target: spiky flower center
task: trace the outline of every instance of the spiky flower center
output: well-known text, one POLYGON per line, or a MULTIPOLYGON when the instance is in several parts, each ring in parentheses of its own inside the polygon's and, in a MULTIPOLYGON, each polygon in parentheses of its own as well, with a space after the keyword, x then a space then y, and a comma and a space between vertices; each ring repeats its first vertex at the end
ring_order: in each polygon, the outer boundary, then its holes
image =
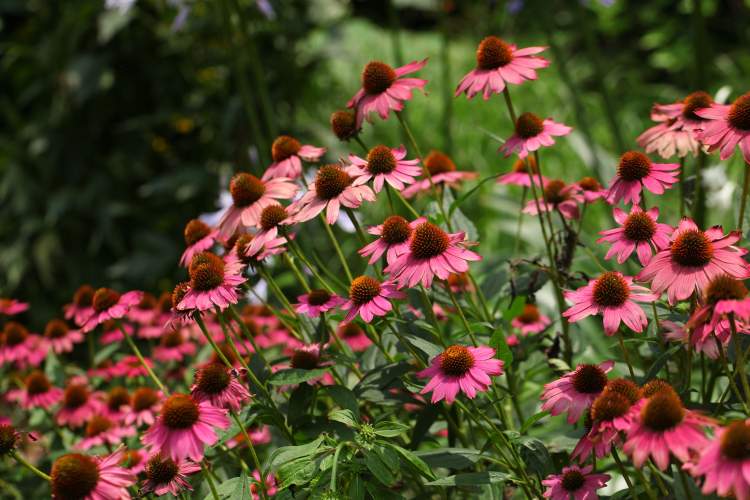
POLYGON ((524 139, 535 137, 543 131, 544 127, 543 120, 538 116, 529 112, 523 112, 517 119, 515 126, 515 131, 518 136, 524 139))
POLYGON ((494 36, 488 36, 481 41, 476 52, 477 68, 484 70, 492 70, 509 64, 513 59, 512 49, 508 44, 498 37, 494 36))
POLYGON ((117 291, 107 288, 99 288, 94 294, 92 304, 93 307, 96 312, 101 312, 106 310, 115 305, 119 300, 121 295, 117 291))
POLYGON ((88 388, 83 384, 76 383, 68 386, 65 390, 63 399, 63 403, 66 408, 75 409, 84 405, 88 401, 89 395, 88 388))
POLYGON ((645 212, 641 211, 637 211, 628 215, 623 225, 624 233, 627 239, 637 242, 642 242, 649 241, 654 235, 656 231, 656 224, 652 218, 645 212))
POLYGON ((69 328, 66 322, 62 320, 58 319, 52 319, 46 324, 44 333, 45 337, 52 339, 56 339, 63 338, 68 334, 69 328))
POLYGON ((556 180, 550 180, 544 188, 543 193, 544 201, 553 205, 557 205, 567 200, 570 196, 568 192, 563 192, 566 186, 563 180, 554 179, 556 180))
POLYGON ((325 200, 329 200, 335 198, 345 191, 345 189, 352 184, 353 178, 347 173, 343 169, 340 165, 334 164, 330 164, 322 167, 318 170, 315 181, 315 190, 318 197, 325 200))
POLYGON ((43 371, 35 370, 27 376, 24 382, 26 390, 29 396, 47 393, 51 388, 51 383, 43 371))
POLYGON ((594 421, 610 421, 625 415, 631 406, 629 400, 622 394, 617 392, 603 391, 594 401, 591 408, 591 416, 594 421))
POLYGON ((343 325, 340 329, 340 333, 342 337, 347 338, 352 338, 360 336, 363 332, 361 327, 355 323, 350 322, 343 325))
POLYGON ((644 384, 641 388, 641 393, 643 397, 648 398, 652 397, 653 395, 662 391, 669 390, 673 390, 672 386, 664 380, 660 379, 653 379, 644 384))
POLYGON ((3 331, 3 336, 5 340, 5 344, 10 347, 20 345, 27 340, 29 333, 26 327, 19 323, 14 321, 8 321, 5 325, 3 331))
POLYGON ((617 307, 622 305, 628 300, 630 293, 629 287, 625 279, 617 272, 610 271, 602 274, 595 282, 593 288, 593 299, 596 305, 603 307, 617 307))
POLYGON ((423 161, 425 167, 432 177, 438 174, 452 172, 456 171, 456 166, 450 157, 442 152, 436 150, 432 150, 423 161))
POLYGON ((367 160, 367 170, 373 175, 389 173, 396 169, 397 163, 394 155, 390 148, 384 145, 377 145, 368 151, 367 160))
POLYGON ((538 169, 535 158, 533 156, 529 156, 524 159, 517 159, 514 163, 512 170, 517 173, 529 173, 538 174, 538 169))
POLYGON ((381 237, 388 245, 398 244, 407 241, 412 231, 408 221, 404 218, 400 216, 394 215, 395 216, 390 216, 384 221, 381 233, 381 237))
POLYGON ((170 330, 172 331, 165 332, 160 339, 160 346, 167 348, 173 348, 178 347, 182 345, 184 341, 182 334, 179 330, 170 330))
POLYGON ((720 444, 720 449, 723 456, 731 460, 739 461, 743 461, 750 458, 750 426, 743 420, 733 422, 726 427, 722 436, 720 444))
POLYGON ((253 255, 248 255, 248 251, 251 244, 254 238, 253 234, 244 233, 235 239, 234 246, 236 248, 237 254, 241 259, 244 263, 250 263, 252 259, 253 255))
POLYGON ((297 369, 312 370, 318 367, 319 359, 319 354, 314 351, 302 349, 298 349, 293 352, 290 362, 291 367, 297 369))
POLYGON ((540 314, 539 310, 537 306, 533 304, 525 304, 521 314, 518 315, 517 318, 521 323, 526 324, 532 324, 538 322, 540 319, 540 314))
POLYGON ((100 415, 93 415, 87 423, 85 430, 85 437, 94 437, 99 435, 109 430, 113 426, 113 422, 108 418, 104 416, 100 415))
POLYGON ((579 393, 588 394, 597 394, 601 392, 607 384, 607 375, 601 368, 596 365, 590 364, 584 364, 578 366, 571 378, 574 389, 579 393))
POLYGON ((199 407, 196 403, 190 396, 178 393, 170 396, 165 402, 161 410, 161 414, 164 425, 171 429, 186 429, 191 427, 198 421, 200 413, 199 407))
POLYGON ((669 390, 665 390, 657 393, 647 400, 647 402, 641 411, 641 420, 644 425, 655 431, 665 431, 675 427, 683 420, 685 413, 682 403, 678 395, 673 391, 669 390))
POLYGON ((680 265, 688 267, 699 267, 707 265, 712 259, 714 252, 713 244, 703 231, 692 229, 683 232, 672 242, 670 247, 672 260, 680 265))
POLYGON ((19 436, 17 432, 13 426, 9 424, 0 424, 0 457, 8 454, 15 449, 19 436))
POLYGON ((682 114, 684 118, 692 120, 704 120, 695 113, 697 110, 707 108, 711 106, 713 102, 712 97, 707 93, 703 91, 697 91, 688 95, 683 101, 683 107, 682 114))
POLYGON ((620 159, 617 169, 619 176, 626 181, 639 181, 650 174, 652 166, 652 161, 644 154, 637 151, 630 151, 623 154, 620 159))
POLYGON ((107 405, 110 410, 115 411, 119 410, 121 407, 129 404, 131 399, 128 390, 124 387, 120 386, 116 386, 111 389, 108 394, 107 401, 107 405))
POLYGON ((748 295, 748 291, 743 282, 735 279, 727 275, 719 275, 712 279, 707 286, 704 293, 708 303, 713 304, 723 300, 742 300, 748 295))
POLYGON ((261 227, 265 232, 277 226, 287 218, 288 214, 286 209, 281 204, 273 204, 265 207, 261 213, 260 220, 261 227))
POLYGON ((331 298, 331 294, 327 290, 321 289, 313 289, 308 294, 308 301, 310 305, 316 306, 320 306, 327 303, 331 298))
POLYGON ((209 226, 199 219, 192 219, 186 224, 184 231, 184 238, 187 246, 191 246, 193 245, 210 234, 211 230, 209 226))
POLYGON ((235 175, 230 182, 229 189, 235 206, 240 208, 249 206, 259 200, 265 192, 266 188, 264 183, 260 179, 253 175, 248 173, 243 172, 235 175))
POLYGON ((160 485, 167 484, 177 476, 179 469, 177 464, 169 457, 163 456, 159 453, 149 459, 145 467, 145 471, 147 479, 156 485, 160 485))
POLYGON ((156 391, 148 387, 140 387, 133 392, 132 399, 132 404, 135 411, 138 412, 150 409, 156 404, 159 398, 156 391))
POLYGON ((578 490, 584 485, 585 481, 585 476, 578 470, 569 470, 563 474, 562 483, 562 488, 569 492, 573 492, 578 490))
POLYGON ((301 148, 301 143, 293 137, 286 135, 281 135, 275 139, 272 145, 272 157, 274 162, 280 162, 289 158, 298 153, 301 148))
POLYGON ((736 129, 743 131, 750 131, 750 92, 738 98, 734 102, 731 106, 728 115, 729 124, 736 129))
POLYGON ((388 89, 395 81, 397 77, 395 70, 387 64, 379 61, 372 61, 366 65, 361 75, 362 85, 366 93, 372 95, 381 93, 388 89))
POLYGON ((639 387, 632 381, 624 378, 620 378, 609 381, 607 384, 605 390, 609 392, 615 392, 621 394, 626 397, 631 404, 635 404, 641 397, 641 392, 639 387))
POLYGON ((330 118, 330 125, 334 134, 338 139, 343 141, 348 140, 357 133, 355 113, 350 111, 335 111, 330 118))
POLYGON ((173 309, 176 309, 177 305, 181 302, 190 289, 190 282, 183 282, 176 285, 171 295, 171 305, 173 309))
POLYGON ((413 235, 410 244, 410 249, 413 256, 418 259, 429 259, 441 255, 448 249, 450 242, 449 236, 444 231, 434 224, 427 222, 423 222, 414 229, 413 235))
POLYGON ((81 285, 76 291, 73 298, 73 302, 76 306, 81 307, 89 307, 92 305, 93 297, 95 292, 94 288, 89 285, 81 285))
POLYGON ((200 252, 193 257, 189 268, 190 286, 197 291, 208 291, 216 288, 222 284, 224 280, 225 265, 223 260, 215 254, 208 252, 200 252))
POLYGON ((368 303, 380 294, 381 286, 377 280, 368 276, 359 276, 353 280, 350 286, 350 299, 357 305, 362 305, 368 303))
POLYGON ((209 364, 197 371, 196 376, 196 383, 197 387, 201 392, 212 395, 219 394, 227 388, 231 381, 230 373, 225 366, 217 364, 209 364))
POLYGON ((475 358, 467 347, 459 345, 450 345, 440 356, 440 365, 442 372, 450 376, 460 377, 469 372, 475 363, 475 358))
POLYGON ((588 191, 593 192, 601 190, 601 185, 595 178, 591 177, 584 177, 579 180, 578 184, 584 191, 588 191))
POLYGON ((95 488, 99 479, 99 470, 96 461, 91 457, 76 453, 60 456, 53 464, 51 472, 51 489, 53 498, 60 500, 80 500, 88 496, 95 488))

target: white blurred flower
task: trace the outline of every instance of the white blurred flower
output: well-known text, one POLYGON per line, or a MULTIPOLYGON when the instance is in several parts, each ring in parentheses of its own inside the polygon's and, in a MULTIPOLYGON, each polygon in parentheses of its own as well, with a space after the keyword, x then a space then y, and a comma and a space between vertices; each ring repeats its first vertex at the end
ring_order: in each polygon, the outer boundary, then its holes
POLYGON ((729 179, 726 173, 726 167, 723 163, 703 169, 702 185, 706 191, 706 206, 724 211, 728 209, 732 206, 734 194, 738 185, 729 179))
POLYGON ((106 10, 117 10, 124 14, 128 12, 134 5, 136 0, 106 0, 105 5, 106 10))

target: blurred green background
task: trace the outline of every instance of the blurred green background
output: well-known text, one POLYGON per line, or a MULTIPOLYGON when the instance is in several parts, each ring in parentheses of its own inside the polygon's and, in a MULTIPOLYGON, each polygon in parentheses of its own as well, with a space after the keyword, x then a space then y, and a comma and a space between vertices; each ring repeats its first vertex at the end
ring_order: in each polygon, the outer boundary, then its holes
MULTIPOLYGON (((210 0, 109 0, 1 0, 0 15, 0 295, 31 301, 43 321, 58 310, 81 282, 160 292, 184 277, 176 263, 183 248, 182 231, 186 220, 217 209, 219 196, 232 172, 243 169, 259 173, 269 164, 270 143, 278 133, 290 133, 306 143, 329 147, 329 162, 356 150, 356 144, 339 144, 327 126, 330 113, 343 107, 358 88, 360 71, 373 58, 396 65, 429 56, 428 66, 418 75, 429 80, 427 97, 419 94, 407 105, 408 118, 424 150, 439 148, 451 154, 460 169, 477 170, 485 177, 508 169, 512 162, 497 155, 498 137, 506 137, 511 129, 502 98, 466 100, 451 93, 462 76, 474 67, 474 49, 482 37, 494 33, 520 46, 546 45, 552 64, 535 83, 510 87, 517 109, 555 118, 575 127, 574 134, 543 154, 546 175, 573 181, 586 174, 609 181, 618 154, 635 146, 634 138, 648 126, 651 103, 674 101, 699 88, 730 99, 746 91, 750 69, 750 4, 747 0, 482 1, 210 0)), ((488 267, 510 256, 520 194, 489 182, 463 208, 478 229, 488 267)), ((365 126, 364 141, 395 145, 402 141, 395 119, 365 126)), ((610 216, 608 208, 600 207, 586 219, 587 244, 610 216)), ((716 205, 709 214, 709 223, 721 222, 728 216, 716 205)), ((740 164, 730 165, 729 177, 736 180, 740 164)), ((532 223, 527 223, 527 238, 536 237, 532 223)))

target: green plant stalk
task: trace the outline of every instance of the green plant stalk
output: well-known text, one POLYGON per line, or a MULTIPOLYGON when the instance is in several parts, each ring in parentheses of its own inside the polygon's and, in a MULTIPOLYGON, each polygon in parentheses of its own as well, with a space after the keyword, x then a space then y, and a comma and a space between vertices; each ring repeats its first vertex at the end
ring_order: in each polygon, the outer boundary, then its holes
POLYGON ((393 190, 396 196, 402 203, 407 209, 410 213, 415 219, 420 217, 420 215, 408 201, 403 196, 398 190, 393 190))
POLYGON ((355 215, 352 209, 344 206, 344 210, 347 214, 352 223, 355 228, 358 237, 362 245, 367 245, 368 241, 367 237, 355 215))
POLYGON ((679 208, 680 216, 684 218, 685 212, 685 194, 684 181, 686 177, 685 166, 686 164, 684 156, 679 159, 680 163, 679 180, 679 191, 680 201, 679 208))
POLYGON ((630 360, 630 357, 623 340, 623 335, 618 329, 617 336, 619 345, 621 350, 623 354, 623 357, 627 365, 631 378, 635 378, 634 370, 630 360))
POLYGON ((304 277, 301 273, 299 269, 293 261, 289 256, 287 252, 283 252, 282 255, 284 260, 295 275, 295 276, 307 294, 311 291, 311 289, 304 277))
POLYGON ((627 471, 620 459, 618 454, 615 448, 613 446, 612 451, 612 456, 619 470, 629 489, 633 500, 637 500, 637 496, 635 493, 632 480, 627 472, 627 471))
POLYGON ((339 244, 334 235, 332 230, 329 225, 321 213, 320 218, 328 237, 332 244, 343 268, 346 275, 350 283, 353 281, 353 276, 339 244))
POLYGON ((163 394, 168 395, 169 393, 165 386, 151 368, 146 362, 140 351, 120 321, 118 319, 117 325, 119 329, 123 334, 126 340, 126 342, 148 374, 163 394))
POLYGON ((748 381, 745 369, 745 363, 744 352, 739 340, 739 335, 737 330, 734 312, 729 315, 730 322, 732 343, 735 353, 735 376, 739 377, 745 396, 746 407, 750 407, 750 384, 748 381))
POLYGON ((705 225, 705 193, 703 187, 703 169, 706 157, 702 151, 699 151, 696 159, 695 168, 695 181, 693 205, 693 217, 699 228, 703 228, 705 225))
POLYGON ((730 388, 737 398, 743 405, 745 413, 748 414, 748 407, 740 391, 735 382, 724 352, 724 348, 714 331, 712 334, 717 345, 722 366, 726 376, 727 376, 730 388))
POLYGON ((739 220, 737 225, 740 231, 742 231, 744 226, 744 222, 746 206, 748 196, 748 192, 750 189, 750 165, 745 165, 743 171, 744 169, 743 178, 743 186, 741 198, 741 202, 739 216, 739 220))
POLYGON ((22 456, 18 454, 16 450, 12 450, 9 455, 16 460, 20 464, 27 468, 36 475, 46 481, 51 481, 51 477, 33 465, 29 462, 22 456))
POLYGON ((239 428, 245 440, 248 444, 249 449, 253 463, 261 478, 261 480, 257 481, 260 485, 261 497, 265 499, 267 496, 267 490, 264 478, 263 470, 262 468, 252 441, 249 436, 245 427, 234 410, 230 408, 230 414, 233 419, 239 428))
POLYGON ((515 236, 514 246, 512 255, 515 256, 521 248, 521 235, 523 220, 523 213, 522 211, 525 205, 528 189, 525 185, 522 191, 522 195, 520 205, 515 236))
POLYGON ((208 460, 204 458, 204 460, 200 462, 202 472, 204 476, 208 483, 212 498, 215 500, 221 500, 217 492, 215 483, 207 465, 208 460))
POLYGON ((341 451, 346 444, 345 442, 342 442, 337 445, 333 458, 333 462, 330 482, 329 484, 329 488, 332 492, 336 492, 336 482, 338 466, 338 462, 341 451))

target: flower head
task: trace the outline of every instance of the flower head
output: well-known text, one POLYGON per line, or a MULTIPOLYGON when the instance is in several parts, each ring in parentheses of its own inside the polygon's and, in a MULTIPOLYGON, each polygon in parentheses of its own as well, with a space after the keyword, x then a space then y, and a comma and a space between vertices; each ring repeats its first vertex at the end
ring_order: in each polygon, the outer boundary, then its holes
POLYGON ((83 326, 85 323, 94 312, 92 306, 95 289, 89 285, 82 285, 75 292, 72 302, 64 307, 65 319, 73 320, 76 325, 83 326))
POLYGON ((527 202, 522 212, 533 215, 535 215, 540 212, 550 212, 555 210, 568 219, 578 219, 580 215, 578 204, 583 203, 585 199, 581 192, 580 187, 576 184, 566 184, 561 180, 556 179, 547 181, 542 191, 542 196, 538 199, 533 199, 527 202))
POLYGON ((269 166, 263 175, 262 180, 266 181, 277 178, 282 178, 295 179, 301 176, 302 170, 302 160, 310 162, 318 162, 327 149, 308 145, 302 145, 296 138, 286 135, 281 135, 274 140, 271 150, 273 163, 269 166))
POLYGON ((530 334, 542 332, 545 329, 551 324, 550 318, 540 313, 538 307, 534 304, 529 303, 524 305, 524 307, 521 313, 512 319, 511 324, 512 327, 520 331, 523 336, 530 334))
POLYGON ((572 498, 576 500, 592 500, 598 498, 596 491, 601 488, 605 487, 607 482, 611 477, 607 474, 600 474, 592 473, 592 466, 590 465, 583 467, 573 466, 564 467, 561 474, 552 474, 548 476, 542 482, 547 488, 543 496, 552 500, 568 500, 572 498))
POLYGON ((657 222, 659 210, 656 206, 646 211, 642 210, 638 205, 633 205, 629 214, 618 208, 614 208, 613 213, 614 218, 620 227, 599 232, 602 236, 596 243, 608 242, 612 244, 604 259, 608 260, 616 255, 618 264, 624 263, 632 253, 636 252, 640 263, 644 266, 648 264, 654 252, 666 247, 669 243, 669 238, 673 230, 671 226, 657 222))
POLYGON ((347 110, 340 110, 333 113, 330 118, 330 122, 331 130, 338 139, 342 141, 348 141, 360 132, 361 128, 357 126, 356 116, 355 112, 347 110))
POLYGON ((515 125, 514 134, 505 141, 498 151, 503 152, 506 157, 514 153, 518 154, 519 158, 524 159, 531 153, 537 151, 543 146, 551 146, 555 144, 553 136, 564 136, 569 134, 572 130, 572 128, 563 124, 555 122, 550 118, 543 119, 533 113, 525 112, 518 116, 515 125))
MULTIPOLYGON (((516 159, 512 167, 511 171, 499 177, 496 182, 499 184, 509 184, 529 188, 533 185, 539 185, 539 171, 535 160, 533 156, 528 156, 523 159, 520 158, 516 159)), ((542 182, 545 186, 548 180, 542 176, 542 182)))
POLYGON ((137 291, 132 291, 122 294, 110 288, 98 288, 93 296, 92 303, 93 313, 84 324, 82 328, 82 332, 88 332, 92 330, 97 326, 109 320, 117 320, 126 316, 130 308, 138 304, 142 298, 143 292, 137 291))
POLYGON ((454 401, 459 391, 465 393, 468 398, 473 399, 477 393, 487 391, 491 382, 490 376, 497 376, 503 374, 503 361, 495 358, 495 350, 487 346, 473 347, 468 347, 460 345, 451 345, 441 354, 432 359, 430 366, 416 374, 420 377, 430 377, 430 381, 425 386, 420 393, 425 394, 432 391, 432 404, 445 399, 448 404, 454 401))
POLYGON ((237 370, 231 370, 222 364, 210 363, 196 371, 194 383, 191 387, 191 394, 197 402, 208 401, 212 406, 239 411, 243 403, 250 399, 250 394, 246 387, 238 381, 238 374, 237 370))
POLYGON ((336 335, 347 344, 352 351, 357 352, 365 351, 373 343, 366 334, 364 329, 355 322, 343 322, 337 327, 336 335))
POLYGON ((182 329, 166 329, 161 337, 158 345, 153 348, 153 358, 157 360, 165 363, 170 361, 181 362, 185 357, 194 355, 196 350, 194 343, 187 339, 182 329))
POLYGON ((297 297, 298 302, 295 306, 296 313, 305 314, 311 317, 317 317, 321 314, 329 311, 345 303, 346 300, 335 294, 323 289, 314 289, 307 293, 297 297))
POLYGON ((358 169, 352 171, 352 175, 356 177, 353 184, 360 185, 372 180, 375 193, 381 192, 385 181, 397 191, 402 191, 406 185, 411 184, 415 181, 415 177, 421 174, 422 170, 418 165, 420 159, 405 160, 406 150, 402 144, 399 148, 390 148, 384 145, 377 145, 369 150, 365 160, 351 153, 348 160, 358 169))
POLYGON ((458 171, 456 165, 450 157, 441 151, 433 150, 423 159, 423 166, 426 171, 426 175, 421 179, 416 181, 402 191, 402 195, 406 198, 410 198, 419 193, 432 190, 432 186, 447 186, 458 188, 463 180, 473 179, 478 176, 478 172, 458 171))
POLYGON ((187 224, 184 230, 184 237, 186 248, 180 258, 180 265, 187 267, 192 260, 193 256, 197 253, 210 250, 216 241, 218 235, 218 231, 213 229, 199 219, 192 219, 187 224))
POLYGON ((152 492, 159 496, 170 493, 176 497, 180 495, 180 492, 185 490, 192 491, 192 488, 186 477, 201 470, 201 466, 194 462, 188 460, 184 461, 176 461, 169 457, 157 452, 148 458, 144 468, 146 479, 143 486, 143 492, 148 493, 152 492))
POLYGON ((380 237, 377 240, 360 249, 358 253, 364 257, 370 256, 369 264, 375 264, 385 253, 387 263, 390 264, 395 261, 398 257, 409 251, 409 241, 414 229, 422 223, 427 221, 422 217, 410 222, 398 215, 394 215, 388 217, 381 225, 370 227, 367 232, 380 237))
POLYGON ((189 288, 177 305, 177 310, 191 310, 196 309, 200 311, 211 309, 216 306, 223 310, 231 304, 237 303, 239 299, 235 288, 246 281, 235 265, 210 252, 201 252, 194 256, 189 268, 190 282, 189 288))
POLYGON ((651 112, 651 119, 659 123, 646 130, 636 139, 639 146, 643 148, 648 153, 656 153, 663 158, 667 159, 676 156, 683 158, 690 154, 696 156, 700 148, 699 133, 706 120, 697 114, 697 111, 710 108, 713 103, 712 97, 704 91, 697 91, 688 95, 684 100, 665 105, 659 104, 654 105, 651 112))
POLYGON ((653 163, 645 154, 635 151, 628 151, 621 156, 617 169, 617 173, 610 183, 607 201, 611 204, 615 204, 622 200, 625 203, 640 203, 642 191, 644 187, 649 191, 660 196, 678 180, 679 164, 653 163))
POLYGON ((386 315, 392 309, 392 305, 389 299, 401 299, 405 298, 405 294, 396 290, 395 285, 390 281, 381 282, 369 276, 360 276, 352 280, 349 291, 349 299, 340 307, 344 310, 349 311, 344 321, 349 323, 358 315, 367 323, 371 322, 374 317, 386 315))
POLYGON ((28 410, 39 407, 39 408, 48 409, 61 401, 63 397, 63 390, 58 387, 53 386, 43 371, 34 370, 25 377, 23 388, 9 391, 7 397, 9 400, 17 402, 22 408, 28 410))
POLYGON ((559 379, 544 386, 544 391, 541 398, 544 402, 541 409, 548 411, 554 416, 567 412, 568 416, 568 422, 572 424, 578 421, 582 415, 605 388, 608 382, 607 374, 615 364, 611 361, 606 361, 598 365, 584 364, 578 365, 574 371, 568 373, 559 379))
POLYGON ((87 450, 95 446, 108 445, 116 445, 120 443, 127 437, 135 435, 135 429, 130 426, 122 426, 116 421, 102 414, 96 414, 89 419, 84 429, 84 438, 77 443, 74 448, 80 450, 87 450))
POLYGON ((24 302, 19 301, 15 299, 7 298, 0 298, 0 315, 11 316, 19 314, 29 309, 29 304, 24 302))
POLYGON ((712 104, 710 108, 698 109, 694 113, 707 121, 702 126, 699 138, 702 143, 708 147, 710 151, 720 150, 720 159, 725 160, 731 156, 736 146, 738 147, 746 163, 750 164, 750 91, 738 98, 730 105, 712 104))
POLYGON ((587 176, 580 179, 576 184, 582 192, 584 199, 586 203, 592 203, 599 199, 605 199, 609 191, 601 185, 598 180, 589 176, 587 176))
POLYGON ((700 455, 695 466, 691 468, 691 473, 697 477, 704 477, 702 492, 706 495, 714 492, 720 496, 733 496, 740 500, 748 500, 750 496, 750 478, 745 471, 750 470, 750 421, 744 420, 738 420, 730 423, 726 426, 717 429, 713 440, 700 450, 700 455))
POLYGON ((72 351, 75 344, 82 342, 85 339, 83 333, 77 329, 71 329, 65 321, 58 319, 53 319, 48 322, 44 331, 44 339, 49 349, 52 349, 55 353, 59 354, 72 351))
POLYGON ((131 498, 128 488, 136 481, 135 474, 119 466, 123 451, 117 451, 103 458, 74 453, 61 456, 54 461, 50 475, 50 485, 52 492, 52 497, 58 499, 68 499, 97 500, 103 499, 120 500, 127 500, 131 498))
POLYGON ((161 408, 161 403, 163 396, 160 392, 146 386, 137 388, 132 394, 130 403, 125 412, 124 421, 126 425, 132 425, 134 424, 138 426, 154 424, 156 416, 159 412, 161 408))

